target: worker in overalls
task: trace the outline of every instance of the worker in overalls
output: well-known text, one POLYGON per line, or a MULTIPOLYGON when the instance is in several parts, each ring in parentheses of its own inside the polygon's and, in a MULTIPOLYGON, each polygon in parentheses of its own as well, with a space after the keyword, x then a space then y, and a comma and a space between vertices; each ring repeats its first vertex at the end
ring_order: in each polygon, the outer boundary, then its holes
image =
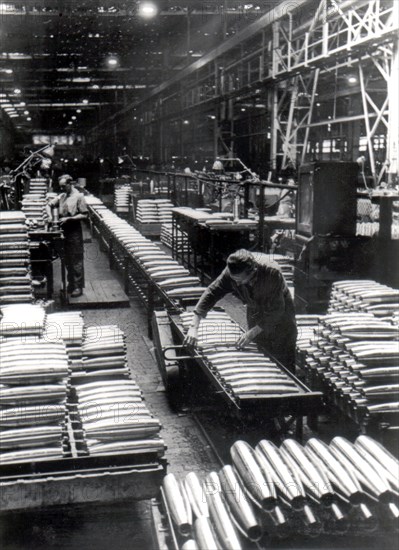
POLYGON ((73 179, 70 175, 64 174, 57 179, 62 193, 50 202, 49 207, 58 207, 59 211, 59 222, 64 234, 65 263, 67 272, 68 285, 67 290, 71 297, 78 297, 82 295, 82 290, 84 286, 84 256, 83 237, 81 221, 87 219, 88 211, 84 196, 73 186, 73 179))
POLYGON ((194 345, 197 341, 200 322, 221 298, 229 293, 235 293, 247 306, 247 315, 248 329, 237 341, 237 348, 243 348, 253 340, 261 351, 271 355, 291 371, 295 372, 295 352, 297 332, 295 316, 294 304, 285 280, 278 265, 270 261, 262 254, 253 254, 246 250, 239 250, 228 257, 226 267, 213 283, 205 291, 194 309, 193 321, 185 339, 185 344, 194 345))

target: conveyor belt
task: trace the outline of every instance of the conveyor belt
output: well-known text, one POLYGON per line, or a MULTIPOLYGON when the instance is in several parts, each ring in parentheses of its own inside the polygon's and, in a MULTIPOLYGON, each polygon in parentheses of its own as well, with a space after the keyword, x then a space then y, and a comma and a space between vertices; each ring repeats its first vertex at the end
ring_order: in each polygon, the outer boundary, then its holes
MULTIPOLYGON (((322 409, 322 394, 318 392, 311 392, 304 384, 285 368, 272 359, 268 359, 252 349, 250 362, 257 361, 260 367, 256 367, 258 371, 263 369, 268 372, 269 367, 273 369, 272 376, 282 378, 293 389, 292 393, 279 388, 273 395, 267 386, 262 386, 262 380, 258 381, 259 387, 251 393, 246 393, 246 385, 243 389, 231 385, 222 371, 212 361, 210 350, 196 348, 190 351, 190 355, 210 382, 215 392, 239 415, 255 414, 260 418, 289 415, 297 417, 313 414, 322 409)), ((236 363, 238 373, 245 373, 248 358, 246 352, 238 350, 232 345, 220 348, 234 354, 235 360, 231 354, 229 361, 233 367, 236 363)), ((180 316, 176 314, 171 314, 170 318, 174 335, 177 343, 181 344, 184 338, 185 331, 180 316)), ((213 345, 212 352, 217 352, 217 346, 213 345)), ((230 323, 235 324, 230 318, 230 323)))
MULTIPOLYGON (((179 264, 161 250, 156 244, 142 236, 138 231, 109 211, 96 203, 91 205, 89 200, 89 209, 92 226, 96 232, 103 246, 109 253, 111 267, 119 269, 123 274, 125 282, 125 288, 132 288, 148 311, 148 319, 150 324, 153 311, 155 307, 164 307, 177 311, 182 309, 185 305, 196 303, 204 289, 199 286, 199 279, 191 277, 189 272, 173 275, 173 270, 181 271, 179 264), (158 265, 157 257, 165 260, 165 276, 152 277, 151 269, 158 265)), ((162 266, 160 260, 159 262, 160 269, 162 266)))

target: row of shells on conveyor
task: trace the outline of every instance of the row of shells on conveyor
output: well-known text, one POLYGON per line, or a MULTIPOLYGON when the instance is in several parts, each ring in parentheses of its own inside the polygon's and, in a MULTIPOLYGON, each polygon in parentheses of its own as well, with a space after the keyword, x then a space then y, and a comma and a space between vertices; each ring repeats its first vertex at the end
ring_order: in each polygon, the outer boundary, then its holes
POLYGON ((139 231, 130 225, 127 221, 122 219, 101 204, 95 202, 91 207, 102 220, 105 226, 117 240, 127 254, 132 256, 142 267, 148 275, 171 299, 176 300, 187 297, 192 298, 199 298, 205 289, 201 287, 199 278, 191 275, 189 271, 181 265, 155 243, 148 238, 143 236, 139 231))
MULTIPOLYGON (((303 390, 292 377, 291 377, 271 358, 258 351, 256 344, 252 343, 247 345, 244 349, 237 349, 236 342, 245 331, 224 311, 215 310, 208 313, 207 317, 199 322, 198 341, 196 345, 197 350, 207 362, 210 368, 215 374, 225 388, 239 398, 252 396, 263 397, 302 394, 303 390)), ((193 316, 193 312, 183 312, 180 317, 184 331, 188 330, 191 325, 193 316)))

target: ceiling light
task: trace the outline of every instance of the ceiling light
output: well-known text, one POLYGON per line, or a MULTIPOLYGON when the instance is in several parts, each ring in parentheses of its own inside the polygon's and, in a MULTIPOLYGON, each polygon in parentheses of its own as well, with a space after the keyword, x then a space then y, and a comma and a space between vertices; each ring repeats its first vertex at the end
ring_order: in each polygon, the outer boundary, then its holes
POLYGON ((156 5, 150 2, 143 2, 139 4, 138 11, 138 15, 144 18, 150 18, 154 17, 157 13, 158 10, 156 5))
POLYGON ((107 61, 108 66, 113 67, 114 67, 118 66, 119 62, 118 58, 114 56, 109 56, 107 60, 106 63, 107 61))
POLYGON ((14 94, 18 95, 21 94, 21 89, 17 88, 14 89, 14 94))
POLYGON ((30 122, 32 120, 31 117, 27 117, 27 119, 26 120, 30 122))
POLYGON ((25 102, 21 102, 15 106, 20 107, 25 107, 26 105, 26 103, 25 102))
POLYGON ((16 118, 20 116, 16 113, 13 113, 8 116, 11 118, 16 118))
POLYGON ((188 125, 189 123, 189 121, 187 120, 183 120, 183 124, 188 125))
POLYGON ((12 74, 13 72, 13 70, 11 69, 5 69, 5 73, 8 74, 12 74))
POLYGON ((348 81, 350 84, 354 84, 357 83, 357 78, 354 76, 352 75, 348 77, 348 81))
POLYGON ((81 109, 77 109, 76 111, 77 113, 81 113, 82 112, 81 109))
POLYGON ((25 110, 24 113, 24 115, 29 115, 29 111, 27 110, 25 110))
POLYGON ((83 99, 82 102, 84 104, 88 104, 89 102, 89 100, 87 99, 83 99))
POLYGON ((76 120, 77 117, 73 115, 71 118, 72 120, 76 120))
POLYGON ((78 158, 74 158, 74 162, 78 162, 78 158))
POLYGON ((68 121, 68 125, 72 125, 74 123, 72 121, 68 121))

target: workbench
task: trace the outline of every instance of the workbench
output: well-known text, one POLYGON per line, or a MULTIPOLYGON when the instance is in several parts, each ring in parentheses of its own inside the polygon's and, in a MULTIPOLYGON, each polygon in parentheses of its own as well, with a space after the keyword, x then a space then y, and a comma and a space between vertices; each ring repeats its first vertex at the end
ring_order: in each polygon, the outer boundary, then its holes
POLYGON ((47 281, 47 288, 46 295, 47 299, 52 299, 54 291, 53 261, 59 258, 61 265, 61 277, 62 281, 61 290, 61 298, 64 304, 67 300, 66 275, 65 264, 64 235, 62 230, 47 231, 43 230, 33 230, 28 233, 30 241, 31 258, 31 262, 33 269, 37 266, 44 266, 44 271, 47 281))
MULTIPOLYGON (((189 208, 175 208, 171 211, 173 216, 172 225, 172 257, 199 276, 202 284, 214 279, 224 267, 224 263, 228 255, 241 248, 250 248, 254 241, 258 228, 258 222, 250 220, 246 221, 242 220, 237 223, 227 220, 214 225, 210 223, 217 218, 217 214, 189 208), (187 233, 190 245, 188 250, 178 246, 178 231, 187 233)), ((222 212, 219 216, 227 217, 222 212)))

